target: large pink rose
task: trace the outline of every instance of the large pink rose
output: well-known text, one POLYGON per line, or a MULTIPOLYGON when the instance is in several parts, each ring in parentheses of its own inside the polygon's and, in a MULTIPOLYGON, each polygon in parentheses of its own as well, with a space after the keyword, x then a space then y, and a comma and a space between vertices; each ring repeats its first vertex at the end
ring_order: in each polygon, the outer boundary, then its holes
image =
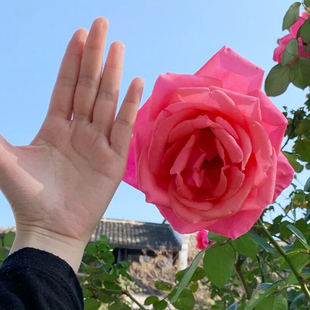
MULTIPOLYGON (((273 58, 275 62, 281 63, 282 57, 282 55, 284 51, 286 46, 291 40, 296 38, 299 29, 302 25, 308 18, 309 14, 307 12, 303 12, 299 18, 298 18, 297 22, 292 25, 290 29, 290 33, 280 39, 279 40, 279 46, 274 50, 274 54, 273 58)), ((305 57, 310 58, 310 54, 306 53, 305 50, 305 45, 300 37, 298 39, 298 57, 305 57)))
POLYGON ((267 205, 271 203, 291 181, 293 177, 293 170, 280 150, 281 143, 287 124, 286 119, 261 90, 263 71, 225 46, 194 75, 172 74, 161 75, 156 82, 151 96, 139 111, 131 143, 125 181, 145 193, 147 202, 155 204, 174 229, 181 233, 189 233, 205 229, 232 238, 236 238, 248 231, 259 217, 267 205))

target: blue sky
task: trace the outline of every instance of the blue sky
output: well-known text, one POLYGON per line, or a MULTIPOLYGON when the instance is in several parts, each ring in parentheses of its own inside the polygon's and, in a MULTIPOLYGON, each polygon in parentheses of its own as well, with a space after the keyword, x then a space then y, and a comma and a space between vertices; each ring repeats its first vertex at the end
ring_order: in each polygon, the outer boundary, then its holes
MULTIPOLYGON (((293 0, 262 0, 258 2, 242 0, 237 1, 225 0, 186 0, 180 1, 168 0, 121 0, 106 1, 102 0, 32 1, 16 1, 2 0, 0 4, 0 27, 1 31, 0 56, 0 133, 15 145, 28 145, 39 129, 47 111, 50 96, 60 63, 67 43, 74 31, 79 28, 89 28, 93 20, 99 16, 106 16, 110 22, 108 44, 116 40, 122 40, 126 47, 126 51, 121 98, 132 78, 138 76, 145 78, 145 89, 142 102, 146 101, 159 74, 168 72, 183 73, 194 73, 215 53, 224 45, 231 48, 268 72, 274 64, 272 57, 277 39, 282 36, 282 18, 293 0)), ((153 205, 145 203, 143 194, 125 184, 121 184, 106 213, 106 217, 125 219, 160 222, 164 219, 153 205)), ((301 105, 304 101, 305 93, 290 86, 288 93, 272 100, 281 110, 283 105, 292 107, 301 105)), ((0 227, 14 225, 14 219, 8 204, 1 193, 0 198, 0 227)))

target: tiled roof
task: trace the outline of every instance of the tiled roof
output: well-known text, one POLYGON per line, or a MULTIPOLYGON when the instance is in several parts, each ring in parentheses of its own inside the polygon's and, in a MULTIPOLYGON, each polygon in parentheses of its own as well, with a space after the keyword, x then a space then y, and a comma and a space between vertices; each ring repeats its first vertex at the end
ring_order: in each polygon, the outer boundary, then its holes
POLYGON ((108 219, 102 219, 98 225, 90 241, 95 241, 99 239, 100 235, 106 235, 111 243, 115 244, 118 247, 130 249, 144 249, 157 250, 162 248, 166 248, 169 250, 178 251, 181 249, 181 245, 169 224, 161 224, 142 222, 108 219))

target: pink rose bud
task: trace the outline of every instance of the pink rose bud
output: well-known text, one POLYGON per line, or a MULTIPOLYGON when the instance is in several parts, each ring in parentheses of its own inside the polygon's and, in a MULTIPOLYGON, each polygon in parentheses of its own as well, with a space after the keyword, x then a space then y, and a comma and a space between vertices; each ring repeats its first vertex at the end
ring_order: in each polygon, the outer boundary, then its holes
POLYGON ((197 241, 196 247, 201 250, 202 250, 208 246, 214 244, 214 242, 210 242, 208 238, 208 231, 206 230, 200 230, 197 235, 196 238, 196 243, 197 241))
POLYGON ((230 238, 236 238, 248 231, 260 216, 268 204, 272 203, 285 188, 290 185, 294 172, 287 160, 281 152, 281 144, 287 125, 287 120, 279 110, 261 90, 264 71, 230 49, 225 47, 217 53, 196 73, 192 75, 168 73, 159 77, 156 82, 151 96, 139 111, 134 129, 130 147, 126 174, 123 180, 145 193, 146 201, 155 204, 161 213, 170 223, 175 230, 181 233, 190 233, 205 229, 230 238))
MULTIPOLYGON (((290 29, 290 33, 280 39, 279 40, 279 46, 274 50, 274 54, 273 58, 275 62, 281 63, 283 53, 287 44, 293 39, 297 38, 298 31, 299 29, 302 25, 308 18, 309 14, 307 12, 303 12, 297 21, 297 22, 292 25, 290 29)), ((299 49, 298 56, 301 57, 305 57, 310 58, 310 54, 306 53, 305 50, 305 45, 302 40, 300 36, 298 39, 298 51, 299 49)), ((291 61, 294 62, 295 60, 291 61)))

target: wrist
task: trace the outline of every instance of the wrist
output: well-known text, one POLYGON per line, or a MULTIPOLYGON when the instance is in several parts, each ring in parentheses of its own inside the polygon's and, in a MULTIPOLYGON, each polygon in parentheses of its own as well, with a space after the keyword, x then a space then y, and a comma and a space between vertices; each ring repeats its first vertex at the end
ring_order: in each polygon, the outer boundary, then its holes
POLYGON ((48 252, 62 259, 68 263, 74 271, 76 274, 83 258, 84 249, 86 245, 84 242, 68 237, 58 234, 54 232, 37 227, 27 228, 17 226, 16 232, 16 236, 12 247, 10 253, 11 254, 23 248, 29 247, 48 252))

